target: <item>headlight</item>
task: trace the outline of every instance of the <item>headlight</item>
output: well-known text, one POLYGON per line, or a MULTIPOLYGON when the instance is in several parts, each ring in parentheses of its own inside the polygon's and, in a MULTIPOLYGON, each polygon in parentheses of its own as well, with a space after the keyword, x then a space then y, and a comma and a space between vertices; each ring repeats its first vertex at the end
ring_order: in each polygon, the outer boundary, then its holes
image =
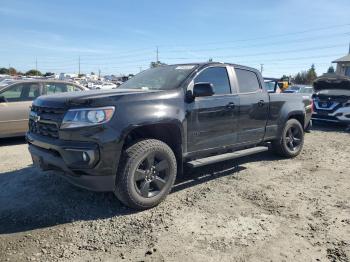
POLYGON ((64 118, 61 125, 61 129, 70 128, 90 126, 98 125, 100 124, 107 123, 112 117, 114 113, 115 109, 115 107, 111 106, 110 107, 92 108, 72 109, 68 110, 64 117, 64 118))

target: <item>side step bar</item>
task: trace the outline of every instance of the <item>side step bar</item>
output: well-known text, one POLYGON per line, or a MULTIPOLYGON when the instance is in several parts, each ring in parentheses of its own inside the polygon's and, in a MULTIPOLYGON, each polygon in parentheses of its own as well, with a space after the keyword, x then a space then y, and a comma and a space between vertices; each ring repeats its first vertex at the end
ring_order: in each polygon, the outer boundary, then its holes
POLYGON ((266 151, 268 151, 268 147, 262 146, 258 146, 260 147, 256 147, 237 151, 229 153, 217 155, 199 159, 194 160, 187 163, 190 167, 194 168, 223 161, 242 157, 266 151))

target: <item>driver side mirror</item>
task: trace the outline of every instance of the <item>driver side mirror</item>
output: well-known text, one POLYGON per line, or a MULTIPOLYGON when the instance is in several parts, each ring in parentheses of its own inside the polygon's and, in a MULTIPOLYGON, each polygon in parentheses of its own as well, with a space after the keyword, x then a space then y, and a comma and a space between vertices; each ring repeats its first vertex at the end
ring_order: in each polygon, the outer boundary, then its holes
POLYGON ((7 100, 4 96, 0 96, 0 103, 6 103, 7 101, 7 100))
POLYGON ((196 97, 200 97, 211 96, 215 94, 214 89, 212 84, 207 82, 203 82, 201 83, 196 83, 193 88, 193 96, 196 97))

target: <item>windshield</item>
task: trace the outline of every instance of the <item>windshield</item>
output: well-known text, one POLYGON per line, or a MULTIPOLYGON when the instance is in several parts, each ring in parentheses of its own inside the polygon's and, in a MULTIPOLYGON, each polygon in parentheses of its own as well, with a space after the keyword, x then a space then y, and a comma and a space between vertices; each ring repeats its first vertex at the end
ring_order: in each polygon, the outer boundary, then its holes
POLYGON ((165 90, 174 89, 178 87, 189 75, 196 67, 196 65, 171 65, 169 66, 162 66, 149 69, 142 72, 136 75, 132 78, 119 86, 119 88, 126 89, 132 89, 155 90, 165 90))

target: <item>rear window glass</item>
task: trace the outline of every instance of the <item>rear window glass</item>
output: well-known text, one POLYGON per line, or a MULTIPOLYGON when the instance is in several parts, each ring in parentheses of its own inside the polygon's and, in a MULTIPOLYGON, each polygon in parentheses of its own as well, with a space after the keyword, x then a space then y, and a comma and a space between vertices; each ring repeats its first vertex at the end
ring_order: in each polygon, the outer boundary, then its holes
POLYGON ((239 86, 239 89, 241 93, 255 92, 259 90, 260 88, 259 82, 257 76, 254 72, 246 70, 240 69, 235 69, 236 74, 239 86))

